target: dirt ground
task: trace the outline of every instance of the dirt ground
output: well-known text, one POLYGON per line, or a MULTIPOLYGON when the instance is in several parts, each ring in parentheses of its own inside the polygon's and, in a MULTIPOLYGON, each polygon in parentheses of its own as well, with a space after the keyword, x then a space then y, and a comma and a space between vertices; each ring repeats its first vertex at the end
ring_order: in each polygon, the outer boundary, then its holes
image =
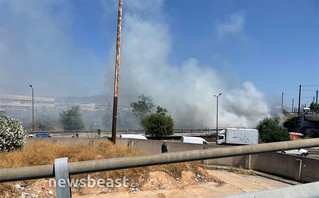
MULTIPOLYGON (((172 197, 176 198, 201 197, 201 198, 216 197, 238 194, 243 193, 270 189, 284 187, 291 185, 258 176, 239 174, 234 173, 225 171, 209 170, 208 171, 209 174, 220 179, 226 183, 221 185, 214 182, 206 182, 198 184, 187 184, 183 187, 172 186, 166 189, 152 190, 147 190, 135 192, 125 192, 109 193, 102 195, 94 195, 78 196, 84 198, 95 197, 93 198, 102 197, 106 197, 115 198, 119 197, 128 198, 147 198, 151 197, 158 198, 168 198, 172 197)), ((78 197, 77 195, 72 197, 78 197)))
MULTIPOLYGON (((72 188, 72 197, 79 198, 94 198, 105 197, 116 198, 120 197, 127 198, 141 198, 158 197, 162 198, 169 197, 179 198, 194 197, 199 197, 203 198, 208 197, 217 197, 255 191, 284 187, 289 186, 290 185, 262 177, 246 174, 240 174, 231 172, 216 170, 207 170, 201 169, 201 174, 194 175, 194 172, 188 171, 183 171, 181 177, 182 178, 175 178, 164 172, 157 171, 149 173, 148 178, 133 188, 126 189, 122 188, 113 189, 103 188, 84 188, 79 191, 79 189, 72 188)), ((48 180, 42 179, 32 184, 31 186, 27 187, 29 190, 27 194, 25 193, 27 189, 20 189, 23 190, 14 195, 1 195, 0 197, 56 197, 56 193, 55 188, 48 188, 48 180)))

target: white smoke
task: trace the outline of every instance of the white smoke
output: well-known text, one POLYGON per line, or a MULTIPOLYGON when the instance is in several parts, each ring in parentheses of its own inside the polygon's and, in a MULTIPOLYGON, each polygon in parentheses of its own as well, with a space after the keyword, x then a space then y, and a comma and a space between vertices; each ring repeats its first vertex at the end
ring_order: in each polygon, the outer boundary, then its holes
MULTIPOLYGON (((180 65, 171 65, 168 60, 172 55, 172 46, 174 42, 171 37, 170 28, 163 13, 163 0, 131 0, 124 1, 123 10, 124 15, 123 22, 120 73, 120 103, 125 100, 121 97, 124 93, 136 93, 152 96, 155 104, 167 108, 170 115, 174 118, 176 127, 215 127, 216 109, 216 99, 213 95, 221 93, 220 102, 219 119, 221 127, 232 126, 254 127, 257 122, 268 115, 269 111, 262 94, 251 83, 247 82, 236 84, 234 80, 224 76, 216 69, 218 65, 203 65, 195 58, 191 57, 180 65)), ((40 96, 83 95, 91 95, 100 90, 105 90, 101 85, 104 61, 108 60, 94 53, 93 49, 79 45, 74 39, 73 28, 75 17, 73 3, 68 1, 30 1, 26 2, 18 1, 0 1, 0 92, 23 95, 30 94, 29 84, 33 84, 36 88, 36 94, 40 96)), ((244 30, 245 14, 242 12, 232 15, 225 25, 218 21, 216 33, 223 37, 227 34, 235 34, 244 30)), ((114 11, 118 1, 102 1, 101 6, 107 10, 101 18, 105 20, 109 17, 110 11, 114 11)), ((114 61, 108 65, 109 70, 107 87, 110 93, 113 89, 114 61)), ((115 58, 115 45, 111 49, 112 62, 115 58)))
POLYGON ((36 0, 24 1, 0 1, 0 93, 8 94, 26 95, 30 95, 29 83, 36 87, 36 95, 41 96, 55 96, 74 95, 81 96, 85 90, 87 94, 94 94, 98 89, 100 92, 102 85, 101 80, 104 76, 100 74, 102 65, 98 58, 89 47, 84 48, 75 41, 73 26, 74 26, 74 16, 72 10, 72 2, 64 1, 40 1, 36 0), (87 79, 82 79, 84 75, 87 79))
MULTIPOLYGON (((169 113, 175 121, 175 127, 198 127, 202 128, 207 127, 215 127, 216 109, 216 99, 213 95, 222 93, 219 99, 220 103, 219 108, 219 126, 224 127, 255 127, 258 122, 269 115, 269 110, 263 98, 263 94, 256 89, 252 83, 246 82, 236 85, 228 85, 232 80, 228 81, 214 69, 214 65, 201 65, 199 61, 194 58, 187 59, 181 66, 170 65, 168 59, 170 55, 172 43, 168 24, 165 21, 161 11, 162 1, 150 1, 156 4, 148 3, 145 9, 145 3, 141 9, 135 9, 141 1, 133 1, 136 3, 130 3, 124 4, 123 8, 125 12, 122 32, 121 51, 120 78, 119 90, 121 98, 121 93, 138 93, 148 95, 153 97, 155 104, 167 108, 169 113), (152 10, 156 11, 157 15, 146 13, 153 13, 152 10), (228 87, 236 87, 229 90, 228 87), (142 12, 146 10, 149 12, 142 12)), ((108 74, 108 79, 112 79, 114 65, 111 65, 112 70, 108 74)), ((114 84, 110 80, 107 85, 114 84)))

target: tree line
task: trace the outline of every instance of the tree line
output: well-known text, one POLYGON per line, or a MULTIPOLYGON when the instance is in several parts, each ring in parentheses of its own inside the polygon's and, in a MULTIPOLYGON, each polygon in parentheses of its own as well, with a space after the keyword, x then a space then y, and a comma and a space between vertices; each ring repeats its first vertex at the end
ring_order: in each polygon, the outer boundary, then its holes
MULTIPOLYGON (((158 105, 156 106, 150 96, 146 96, 142 94, 138 97, 138 101, 130 103, 132 115, 136 117, 139 123, 139 125, 145 129, 145 134, 156 137, 165 137, 174 134, 174 121, 170 115, 168 115, 168 109, 158 105)), ((11 151, 16 148, 19 148, 26 143, 26 135, 19 121, 0 113, 0 151, 11 151)), ((287 141, 291 139, 288 131, 280 122, 280 117, 268 117, 260 121, 256 127, 259 133, 260 142, 272 142, 287 141)), ((79 106, 74 106, 67 110, 63 111, 59 113, 59 122, 62 126, 64 130, 81 130, 85 128, 85 126, 80 108, 79 106)), ((39 127, 48 128, 54 127, 58 123, 53 123, 43 117, 39 122, 39 127)), ((108 114, 103 117, 104 124, 108 126, 111 124, 112 116, 108 114)), ((314 111, 318 111, 318 104, 312 104, 311 107, 314 111)))

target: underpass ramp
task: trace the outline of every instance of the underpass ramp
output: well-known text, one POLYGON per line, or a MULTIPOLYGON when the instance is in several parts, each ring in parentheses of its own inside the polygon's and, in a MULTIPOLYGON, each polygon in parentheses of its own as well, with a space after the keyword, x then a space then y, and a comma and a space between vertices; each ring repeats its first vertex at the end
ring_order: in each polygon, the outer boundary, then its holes
POLYGON ((270 198, 268 197, 277 198, 318 198, 319 196, 319 182, 314 182, 312 183, 304 184, 293 186, 262 191, 252 192, 242 194, 226 196, 222 197, 223 198, 270 198))

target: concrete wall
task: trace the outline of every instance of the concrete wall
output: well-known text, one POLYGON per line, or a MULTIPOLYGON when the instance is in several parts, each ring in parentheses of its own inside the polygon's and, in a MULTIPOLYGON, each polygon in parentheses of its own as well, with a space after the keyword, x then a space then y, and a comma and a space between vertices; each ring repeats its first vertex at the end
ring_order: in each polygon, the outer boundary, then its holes
POLYGON ((286 154, 276 153, 262 153, 264 154, 252 155, 251 166, 252 169, 289 178, 297 181, 310 182, 319 181, 319 160, 311 158, 295 156, 286 154))
POLYGON ((106 141, 108 139, 104 138, 97 139, 95 138, 76 138, 66 137, 62 138, 62 137, 60 138, 28 138, 27 143, 27 144, 31 144, 35 142, 42 141, 56 144, 67 145, 79 145, 91 143, 98 143, 102 141, 106 141))
POLYGON ((299 161, 296 160, 299 159, 295 156, 282 154, 280 153, 262 153, 264 154, 252 155, 251 167, 252 169, 261 171, 277 175, 282 176, 300 181, 299 176, 299 161))
MULTIPOLYGON (((206 164, 234 166, 240 167, 239 166, 272 174, 300 181, 309 182, 319 181, 319 160, 305 157, 295 156, 273 152, 271 153, 266 153, 250 155, 222 158, 217 159, 205 160, 206 164)), ((117 145, 124 145, 151 154, 156 154, 161 153, 161 146, 164 141, 158 140, 145 140, 125 139, 117 138, 117 145)), ((59 144, 75 145, 91 143, 96 144, 102 141, 106 141, 106 138, 93 139, 75 138, 28 138, 28 144, 37 141, 44 141, 59 144)), ((202 145, 183 143, 177 141, 172 143, 171 141, 167 143, 168 145, 168 151, 172 152, 194 150, 207 149, 221 147, 226 147, 214 144, 208 145, 202 145)))
MULTIPOLYGON (((161 153, 161 146, 164 142, 161 140, 143 140, 129 139, 127 142, 127 146, 134 148, 138 150, 146 152, 150 154, 156 154, 161 153)), ((192 144, 179 142, 180 141, 176 141, 172 142, 170 140, 167 144, 168 148, 168 152, 176 152, 181 151, 196 150, 214 148, 220 147, 221 146, 215 144, 209 145, 192 144)), ((128 140, 126 139, 119 139, 118 141, 117 139, 117 144, 126 144, 125 140, 128 140)))
POLYGON ((296 156, 274 152, 270 153, 266 153, 251 155, 223 158, 209 160, 205 160, 205 163, 216 165, 239 166, 271 174, 280 176, 298 181, 305 182, 312 182, 319 181, 319 160, 317 159, 296 156))

